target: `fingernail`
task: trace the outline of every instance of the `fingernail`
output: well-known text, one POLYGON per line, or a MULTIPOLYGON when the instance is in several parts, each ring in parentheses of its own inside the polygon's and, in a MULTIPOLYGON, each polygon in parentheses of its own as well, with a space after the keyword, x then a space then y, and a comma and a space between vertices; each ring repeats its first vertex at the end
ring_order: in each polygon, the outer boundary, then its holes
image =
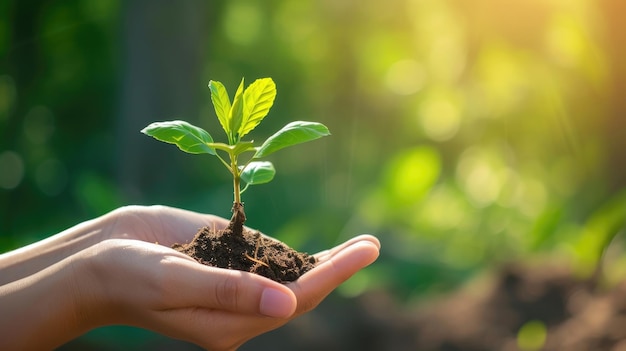
POLYGON ((286 318, 293 314, 295 307, 291 296, 281 291, 271 288, 266 288, 262 294, 260 302, 260 313, 268 317, 281 318, 286 318))

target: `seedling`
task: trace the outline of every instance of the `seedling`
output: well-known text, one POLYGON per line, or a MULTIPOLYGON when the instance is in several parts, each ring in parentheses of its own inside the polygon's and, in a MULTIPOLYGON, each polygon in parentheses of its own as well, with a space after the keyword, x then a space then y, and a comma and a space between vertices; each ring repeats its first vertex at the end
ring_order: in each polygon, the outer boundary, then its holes
POLYGON ((298 121, 289 123, 266 140, 259 146, 255 146, 253 141, 243 140, 267 115, 274 102, 276 95, 276 87, 272 78, 262 78, 255 81, 244 90, 244 79, 242 79, 235 93, 232 103, 224 85, 217 81, 210 81, 209 86, 213 105, 218 119, 227 137, 227 143, 216 142, 208 132, 201 128, 180 120, 153 123, 144 128, 141 132, 164 142, 174 144, 182 151, 193 154, 208 154, 216 156, 232 175, 234 200, 233 207, 233 222, 240 210, 243 217, 238 222, 242 224, 245 219, 240 195, 251 185, 269 183, 274 177, 276 172, 272 162, 259 160, 283 148, 316 139, 330 134, 328 128, 321 123, 298 121), (227 155, 226 160, 220 153, 227 155), (242 188, 242 180, 245 184, 242 188))

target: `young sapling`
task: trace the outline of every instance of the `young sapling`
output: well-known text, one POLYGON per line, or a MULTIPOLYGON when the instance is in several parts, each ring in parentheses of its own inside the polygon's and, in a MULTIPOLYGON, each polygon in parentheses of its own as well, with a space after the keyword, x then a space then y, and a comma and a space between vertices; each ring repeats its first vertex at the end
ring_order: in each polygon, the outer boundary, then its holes
MULTIPOLYGON (((233 191, 233 215, 228 228, 234 235, 242 236, 245 217, 241 195, 250 185, 269 183, 274 177, 276 172, 272 162, 260 160, 280 149, 330 135, 328 128, 321 123, 302 121, 290 122, 258 146, 251 140, 242 139, 258 126, 267 115, 274 102, 276 95, 276 87, 272 78, 260 78, 244 89, 244 79, 242 79, 231 101, 224 85, 217 81, 210 81, 209 86, 213 106, 218 119, 227 137, 227 142, 216 142, 206 130, 184 121, 178 120, 152 123, 140 131, 163 142, 174 144, 182 151, 193 154, 207 154, 216 156, 232 175, 233 191)), ((257 263, 268 264, 257 259, 259 247, 257 242, 253 255, 244 251, 244 256, 257 263)))

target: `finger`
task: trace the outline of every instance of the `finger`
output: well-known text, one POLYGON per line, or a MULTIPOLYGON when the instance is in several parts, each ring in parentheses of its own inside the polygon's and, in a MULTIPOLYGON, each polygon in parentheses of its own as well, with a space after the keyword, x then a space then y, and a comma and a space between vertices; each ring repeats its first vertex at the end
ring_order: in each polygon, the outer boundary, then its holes
POLYGON ((324 261, 293 283, 287 285, 293 290, 297 298, 298 304, 296 314, 300 314, 309 311, 318 305, 329 293, 359 270, 375 261, 379 253, 379 247, 373 242, 369 240, 358 241, 346 246, 342 245, 340 250, 335 252, 324 261))
POLYGON ((227 227, 229 222, 227 219, 213 215, 194 212, 182 209, 168 207, 167 209, 170 211, 169 215, 174 219, 178 220, 178 224, 183 226, 185 222, 189 227, 200 228, 204 226, 214 227, 218 230, 221 230, 227 227))
POLYGON ((196 307, 214 309, 235 312, 245 314, 261 315, 280 318, 287 318, 294 313, 297 303, 295 296, 291 290, 283 285, 257 275, 240 271, 206 266, 186 259, 174 259, 163 262, 164 285, 163 309, 187 307, 196 307))
POLYGON ((161 236, 164 244, 169 239, 175 240, 167 243, 168 246, 174 243, 179 243, 191 241, 196 232, 202 228, 207 227, 219 230, 226 228, 228 224, 228 220, 211 214, 204 214, 177 208, 159 205, 155 206, 151 206, 150 209, 161 226, 161 236))
POLYGON ((113 225, 108 229, 110 238, 135 239, 151 242, 157 242, 168 247, 175 243, 187 242, 191 240, 196 232, 204 226, 213 227, 219 229, 226 226, 227 221, 214 215, 202 214, 180 209, 160 205, 148 206, 140 206, 132 205, 119 208, 106 215, 112 220, 113 225))
POLYGON ((314 255, 318 261, 323 261, 346 248, 354 244, 359 242, 366 241, 370 242, 375 245, 380 250, 380 244, 379 240, 375 237, 371 235, 359 235, 331 249, 320 252, 314 255))

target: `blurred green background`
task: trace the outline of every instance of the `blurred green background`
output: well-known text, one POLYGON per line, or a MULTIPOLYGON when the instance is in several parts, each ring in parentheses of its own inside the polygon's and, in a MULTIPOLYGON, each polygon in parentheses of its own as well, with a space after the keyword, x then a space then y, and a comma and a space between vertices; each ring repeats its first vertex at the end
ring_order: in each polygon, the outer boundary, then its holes
MULTIPOLYGON (((224 140, 206 88, 210 79, 223 82, 232 95, 241 78, 273 77, 279 94, 269 115, 251 137, 262 140, 291 120, 320 121, 329 127, 333 136, 272 155, 278 174, 272 183, 251 188, 244 195, 249 224, 300 249, 315 253, 359 233, 375 233, 384 244, 379 261, 343 285, 337 293, 348 298, 374 288, 392 292, 400 302, 449 291, 481 271, 511 260, 557 259, 572 264, 581 275, 591 274, 602 260, 605 277, 616 280, 626 276, 623 234, 626 206, 626 23, 620 18, 626 8, 620 0, 413 0, 367 1, 345 0, 116 1, 110 0, 70 1, 5 0, 0 3, 0 251, 4 252, 32 242, 126 204, 164 204, 228 217, 232 199, 229 175, 214 158, 188 155, 139 133, 151 121, 183 119, 208 129, 217 140, 224 140)), ((156 336, 123 328, 139 341, 156 336)), ((99 338, 98 330, 85 338, 99 338)))

